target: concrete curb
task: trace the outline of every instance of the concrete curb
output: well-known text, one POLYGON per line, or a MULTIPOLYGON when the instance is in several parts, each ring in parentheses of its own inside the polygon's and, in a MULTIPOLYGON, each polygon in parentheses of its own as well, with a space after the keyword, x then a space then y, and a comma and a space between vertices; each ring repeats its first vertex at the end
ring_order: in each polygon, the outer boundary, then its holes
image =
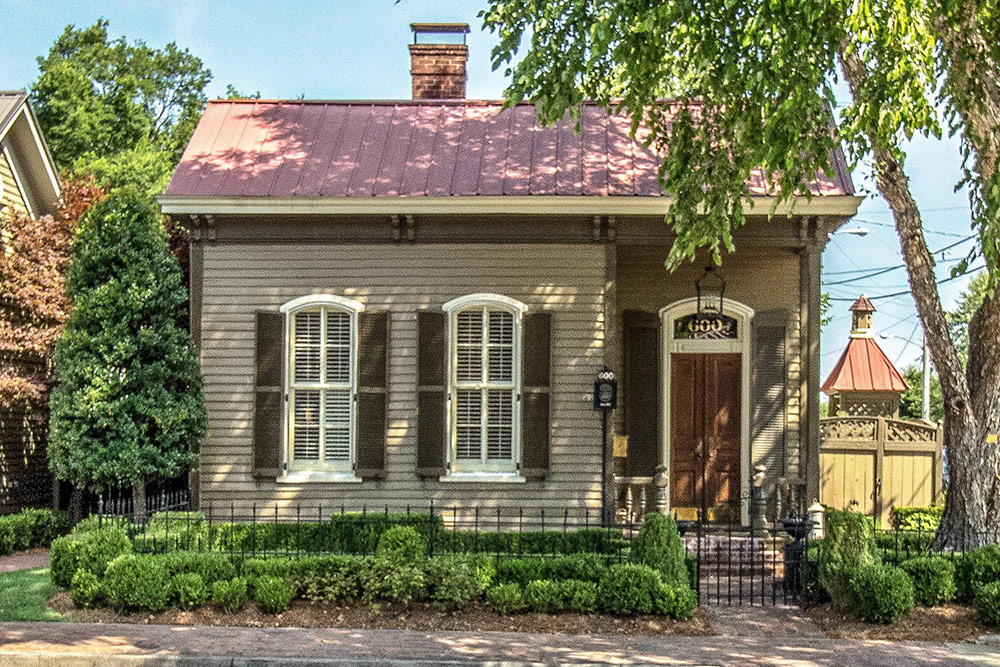
MULTIPOLYGON (((511 661, 455 660, 450 661, 432 660, 416 660, 339 658, 226 657, 222 656, 146 655, 98 655, 67 652, 42 652, 32 653, 12 652, 0 650, 0 664, 4 667, 44 667, 55 665, 62 667, 316 667, 324 666, 339 667, 549 667, 556 663, 511 661)), ((573 667, 607 667, 608 663, 573 663, 573 667)), ((630 667, 644 667, 653 663, 630 663, 630 667)))

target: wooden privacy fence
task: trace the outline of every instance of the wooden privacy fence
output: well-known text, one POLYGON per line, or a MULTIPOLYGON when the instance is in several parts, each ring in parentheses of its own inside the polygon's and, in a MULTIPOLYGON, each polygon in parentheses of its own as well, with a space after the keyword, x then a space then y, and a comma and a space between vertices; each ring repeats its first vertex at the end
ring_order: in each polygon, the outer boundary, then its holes
POLYGON ((820 500, 825 505, 846 510, 853 503, 855 510, 881 517, 884 526, 888 523, 891 508, 905 506, 927 506, 938 501, 942 492, 942 448, 943 428, 926 422, 863 416, 846 416, 820 419, 820 500))

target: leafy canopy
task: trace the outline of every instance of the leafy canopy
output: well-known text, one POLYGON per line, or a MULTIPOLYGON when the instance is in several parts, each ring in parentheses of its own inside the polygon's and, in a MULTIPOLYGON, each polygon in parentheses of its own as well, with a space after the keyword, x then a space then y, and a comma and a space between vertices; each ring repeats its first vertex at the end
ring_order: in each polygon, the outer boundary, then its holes
POLYGON ((66 276, 67 291, 74 307, 55 349, 55 366, 59 382, 51 397, 50 466, 57 477, 83 487, 101 489, 110 486, 129 486, 156 476, 174 477, 192 464, 197 444, 204 431, 206 420, 196 355, 184 324, 186 296, 180 268, 168 248, 161 217, 153 203, 134 189, 120 189, 93 207, 85 217, 72 246, 73 259, 66 276))
MULTIPOLYGON (((666 155, 660 172, 667 192, 674 200, 670 213, 678 238, 666 262, 672 267, 707 246, 719 262, 722 250, 733 250, 732 232, 745 222, 742 207, 754 169, 759 169, 780 202, 803 192, 802 184, 829 170, 831 152, 841 138, 857 162, 877 148, 887 148, 902 162, 901 140, 914 134, 937 135, 942 131, 934 105, 944 103, 954 130, 960 122, 953 105, 969 98, 945 77, 943 87, 937 83, 947 55, 939 48, 932 24, 937 19, 948 21, 961 3, 903 3, 880 0, 741 0, 670 0, 662 2, 627 0, 492 0, 483 15, 485 26, 498 34, 499 42, 492 53, 494 68, 503 68, 511 81, 506 93, 508 104, 531 98, 542 120, 554 123, 567 112, 576 117, 584 100, 591 100, 631 117, 633 130, 643 126, 651 130, 646 141, 666 155), (846 50, 859 54, 869 70, 864 84, 836 120, 832 113, 839 55, 846 50)), ((973 187, 974 207, 988 265, 996 267, 998 251, 994 247, 1000 184, 973 187)), ((985 2, 981 22, 1000 34, 1000 19, 995 2, 985 2)), ((975 182, 979 164, 966 143, 966 175, 975 182)), ((1000 57, 1000 46, 990 45, 991 52, 1000 57)))
POLYGON ((204 91, 212 76, 199 59, 172 42, 161 49, 155 49, 140 41, 129 43, 123 38, 109 38, 107 21, 102 19, 87 28, 66 27, 47 55, 38 59, 40 75, 31 90, 32 104, 57 164, 74 172, 93 171, 98 174, 100 185, 136 184, 154 192, 163 189, 208 100, 204 91))

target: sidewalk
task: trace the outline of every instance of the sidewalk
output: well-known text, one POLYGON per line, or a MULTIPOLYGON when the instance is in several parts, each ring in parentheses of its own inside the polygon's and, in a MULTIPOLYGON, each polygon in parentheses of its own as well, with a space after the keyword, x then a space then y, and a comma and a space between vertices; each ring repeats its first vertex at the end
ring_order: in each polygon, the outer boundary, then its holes
POLYGON ((1000 665, 1000 647, 968 644, 898 643, 811 638, 723 637, 624 637, 489 633, 426 632, 377 630, 148 626, 113 624, 40 623, 0 623, 0 665, 15 667, 60 665, 112 667, 146 665, 177 667, 250 667, 338 665, 353 667, 387 667, 399 665, 489 665, 495 667, 565 664, 582 665, 848 665, 852 667, 922 665, 1000 665))
POLYGON ((48 567, 50 560, 49 548, 37 548, 29 550, 17 552, 7 556, 0 557, 0 572, 7 572, 30 569, 34 569, 42 567, 48 567))

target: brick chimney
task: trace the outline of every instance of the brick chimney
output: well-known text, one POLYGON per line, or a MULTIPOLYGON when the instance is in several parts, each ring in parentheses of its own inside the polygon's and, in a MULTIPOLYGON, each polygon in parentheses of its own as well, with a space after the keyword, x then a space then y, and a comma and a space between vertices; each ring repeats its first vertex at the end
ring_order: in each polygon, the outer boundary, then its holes
POLYGON ((411 29, 414 35, 414 43, 409 46, 411 58, 412 99, 461 99, 465 97, 466 91, 468 48, 466 44, 466 35, 469 31, 469 25, 465 23, 411 23, 411 29))

